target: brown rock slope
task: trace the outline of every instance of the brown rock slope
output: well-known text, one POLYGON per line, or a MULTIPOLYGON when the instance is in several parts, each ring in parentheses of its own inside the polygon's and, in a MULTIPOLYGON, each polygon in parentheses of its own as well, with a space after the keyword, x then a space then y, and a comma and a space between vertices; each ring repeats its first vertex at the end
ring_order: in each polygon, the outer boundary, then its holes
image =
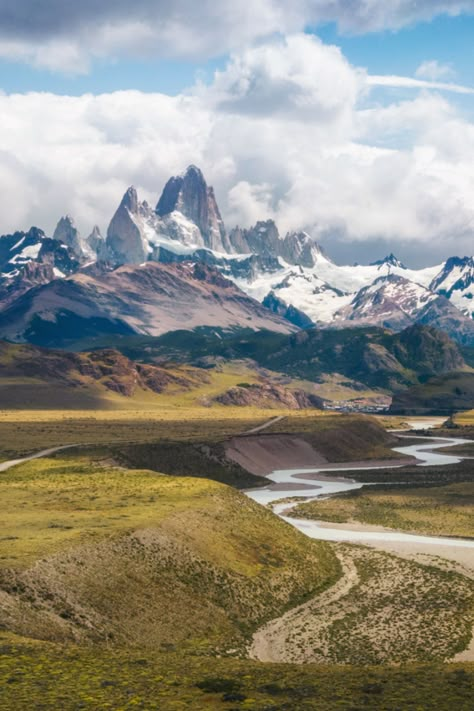
POLYGON ((104 349, 86 353, 75 353, 52 350, 24 344, 12 344, 0 341, 0 400, 3 407, 10 407, 34 405, 38 407, 51 407, 56 402, 63 407, 86 407, 99 402, 100 396, 109 392, 130 398, 138 391, 150 391, 154 393, 161 393, 171 386, 183 391, 200 385, 210 378, 205 371, 188 367, 168 368, 136 363, 113 349, 104 349))
POLYGON ((240 327, 271 330, 286 333, 296 330, 289 322, 271 312, 242 291, 213 268, 195 263, 165 264, 149 262, 141 265, 126 265, 111 271, 98 267, 32 289, 0 314, 0 336, 9 340, 34 342, 40 345, 62 345, 67 342, 109 333, 120 334, 140 333, 155 336, 177 329, 193 329, 198 326, 240 327))
POLYGON ((252 406, 265 409, 280 408, 295 410, 316 408, 321 410, 324 403, 322 399, 312 394, 299 389, 295 390, 290 390, 279 385, 268 383, 256 383, 254 384, 242 384, 234 387, 215 398, 215 402, 223 405, 236 406, 252 406))

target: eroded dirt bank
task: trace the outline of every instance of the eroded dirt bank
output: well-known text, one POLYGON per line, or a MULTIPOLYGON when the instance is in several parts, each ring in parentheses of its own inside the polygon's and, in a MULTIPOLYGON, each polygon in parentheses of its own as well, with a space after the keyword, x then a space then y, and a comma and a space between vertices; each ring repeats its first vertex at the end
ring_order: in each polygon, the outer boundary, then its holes
POLYGON ((225 444, 226 457, 235 462, 253 474, 266 475, 276 470, 315 467, 327 464, 328 460, 318 452, 304 439, 295 435, 276 434, 272 435, 254 435, 234 437, 225 444))

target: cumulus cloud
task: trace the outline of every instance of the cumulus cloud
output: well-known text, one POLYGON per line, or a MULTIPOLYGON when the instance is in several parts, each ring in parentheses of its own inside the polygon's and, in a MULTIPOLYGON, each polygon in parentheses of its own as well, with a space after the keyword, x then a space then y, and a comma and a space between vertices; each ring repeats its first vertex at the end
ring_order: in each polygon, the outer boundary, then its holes
POLYGON ((381 106, 370 102, 370 86, 364 73, 350 65, 338 50, 301 34, 282 40, 274 40, 232 56, 226 69, 218 73, 211 87, 196 86, 183 95, 146 94, 136 91, 74 97, 35 93, 0 97, 2 128, 0 135, 0 190, 6 206, 0 216, 0 234, 35 224, 51 232, 60 214, 71 213, 85 234, 97 223, 105 229, 127 186, 135 183, 141 196, 154 205, 168 176, 182 171, 190 162, 200 165, 216 192, 227 225, 249 226, 259 219, 275 218, 282 230, 307 228, 333 252, 341 242, 358 242, 361 257, 375 241, 392 241, 389 247, 405 258, 411 255, 425 261, 428 247, 431 260, 459 251, 472 252, 474 173, 474 126, 460 113, 447 95, 415 87, 413 97, 381 106), (260 101, 260 86, 265 92, 265 101, 260 101))
POLYGON ((232 113, 259 116, 283 116, 326 124, 330 121, 339 121, 351 113, 365 80, 365 72, 353 69, 337 47, 324 45, 317 37, 299 34, 269 42, 246 50, 239 54, 232 56, 225 70, 216 72, 213 84, 205 93, 209 99, 213 100, 218 109, 232 113))
POLYGON ((398 28, 422 20, 428 20, 440 14, 456 15, 465 12, 474 12, 474 0, 392 0, 388 3, 377 0, 272 0, 220 0, 219 4, 211 0, 175 0, 171 2, 162 0, 102 0, 98 3, 94 0, 42 0, 24 0, 14 3, 10 0, 0 0, 0 55, 59 71, 84 71, 93 57, 116 57, 120 55, 144 56, 208 57, 223 54, 276 33, 287 34, 326 22, 336 21, 341 31, 354 33, 398 28))

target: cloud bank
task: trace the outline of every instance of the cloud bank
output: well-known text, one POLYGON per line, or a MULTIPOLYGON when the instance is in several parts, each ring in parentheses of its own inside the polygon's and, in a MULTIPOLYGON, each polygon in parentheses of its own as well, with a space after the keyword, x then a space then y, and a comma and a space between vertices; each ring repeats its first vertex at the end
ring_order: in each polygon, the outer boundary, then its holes
POLYGON ((154 205, 167 178, 195 162, 214 186, 227 224, 248 226, 259 219, 274 218, 283 230, 307 228, 333 252, 342 244, 356 241, 362 258, 383 241, 403 257, 426 262, 458 252, 472 253, 474 220, 474 127, 449 100, 425 80, 401 100, 382 105, 371 102, 372 81, 364 71, 351 66, 339 50, 305 34, 295 34, 285 39, 275 39, 233 55, 210 86, 197 85, 185 94, 171 96, 130 91, 72 97, 40 93, 0 96, 2 128, 0 135, 0 189, 4 206, 0 218, 0 234, 35 224, 51 232, 60 214, 71 213, 86 234, 96 222, 105 229, 125 189, 132 183, 154 205))
POLYGON ((87 72, 93 58, 112 58, 122 56, 164 56, 202 58, 219 56, 276 33, 289 34, 329 22, 336 22, 342 32, 361 33, 386 29, 395 29, 444 14, 455 16, 463 12, 474 12, 474 0, 392 0, 385 2, 378 0, 262 0, 220 0, 219 4, 212 0, 175 0, 171 2, 163 0, 83 0, 79 3, 75 0, 22 0, 14 3, 10 0, 0 0, 0 56, 29 63, 38 67, 73 73, 87 72))

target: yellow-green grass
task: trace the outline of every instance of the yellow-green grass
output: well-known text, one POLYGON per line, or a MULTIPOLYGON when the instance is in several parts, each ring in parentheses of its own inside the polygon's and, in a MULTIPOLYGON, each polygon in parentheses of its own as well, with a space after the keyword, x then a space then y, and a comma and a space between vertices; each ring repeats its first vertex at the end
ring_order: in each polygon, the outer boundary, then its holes
POLYGON ((299 504, 292 512, 299 517, 324 520, 340 523, 355 522, 379 525, 394 529, 431 535, 474 537, 474 483, 467 482, 438 487, 385 489, 381 491, 374 491, 370 488, 327 499, 299 504))
POLYGON ((356 667, 315 665, 261 664, 237 660, 182 656, 172 652, 147 654, 113 649, 55 645, 35 642, 3 633, 0 637, 0 705, 4 711, 29 711, 33 709, 75 711, 80 708, 88 711, 145 709, 149 711, 191 711, 245 709, 256 711, 290 709, 297 711, 346 711, 358 709, 373 711, 389 711, 411 709, 418 711, 471 711, 474 664, 436 664, 378 667, 356 667))
POLYGON ((300 426, 306 429, 319 426, 318 421, 328 415, 321 411, 260 410, 256 408, 222 407, 215 408, 197 407, 182 408, 179 412, 174 408, 164 408, 153 410, 118 411, 102 410, 84 410, 71 412, 66 410, 0 410, 0 461, 24 454, 63 444, 102 444, 122 442, 155 442, 161 440, 188 441, 222 440, 250 429, 280 415, 285 416, 285 422, 296 431, 300 426))
POLYGON ((474 426, 474 409, 456 414, 454 418, 454 422, 458 425, 463 426, 474 426))
POLYGON ((176 643, 202 649, 239 646, 254 626, 334 582, 340 574, 339 563, 328 545, 308 539, 236 490, 205 479, 177 478, 141 471, 95 467, 86 460, 44 460, 15 467, 0 478, 0 497, 2 501, 0 553, 0 626, 19 633, 51 640, 82 639, 153 647, 162 643, 176 643))

